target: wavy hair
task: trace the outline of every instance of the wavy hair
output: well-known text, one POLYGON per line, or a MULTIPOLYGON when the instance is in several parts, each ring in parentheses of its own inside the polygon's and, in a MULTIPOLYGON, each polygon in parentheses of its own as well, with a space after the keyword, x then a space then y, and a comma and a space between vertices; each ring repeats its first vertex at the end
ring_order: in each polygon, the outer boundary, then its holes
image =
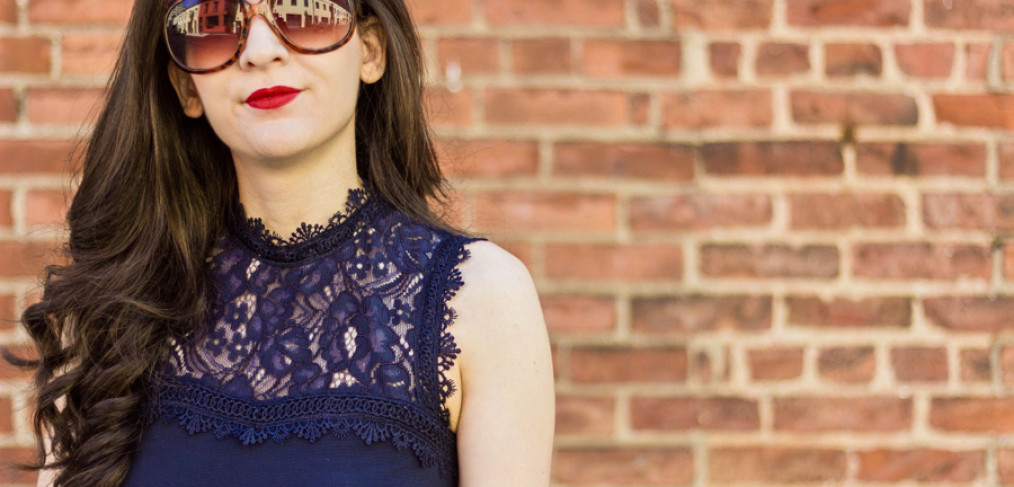
MULTIPOLYGON (((142 430, 142 408, 159 364, 169 354, 169 338, 184 337, 207 319, 213 296, 206 260, 237 197, 236 178, 229 150, 216 136, 205 118, 191 119, 184 115, 168 77, 169 54, 160 35, 168 0, 136 0, 107 90, 106 101, 86 146, 80 184, 67 213, 69 238, 63 248, 69 263, 45 268, 42 299, 25 310, 20 318, 37 351, 35 358, 19 357, 4 347, 2 356, 11 364, 34 372, 34 412, 32 418, 39 461, 16 466, 24 470, 58 469, 54 487, 116 487, 125 480, 142 430), (44 437, 52 438, 48 452, 44 437)), ((444 199, 444 184, 424 116, 421 54, 417 34, 403 0, 356 0, 360 18, 376 18, 386 37, 387 72, 376 84, 360 84, 355 119, 357 171, 377 195, 401 211, 431 226, 453 231, 427 204, 444 199)))

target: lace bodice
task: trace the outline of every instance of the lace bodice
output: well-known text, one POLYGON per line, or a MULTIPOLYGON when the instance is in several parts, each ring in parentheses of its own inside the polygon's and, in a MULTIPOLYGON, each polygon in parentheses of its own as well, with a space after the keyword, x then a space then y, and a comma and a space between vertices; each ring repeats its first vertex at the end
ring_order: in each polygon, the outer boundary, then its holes
POLYGON ((364 190, 350 191, 347 206, 324 226, 304 225, 287 240, 269 233, 258 220, 247 220, 239 207, 210 259, 218 294, 209 324, 189 337, 173 341, 173 352, 156 381, 146 416, 148 425, 156 419, 177 420, 190 434, 213 430, 220 439, 232 438, 248 445, 271 439, 280 443, 294 435, 312 441, 328 433, 344 437, 355 434, 367 443, 390 440, 400 450, 410 446, 424 466, 438 466, 444 475, 456 475, 455 440, 445 403, 455 386, 445 375, 459 352, 449 329, 455 314, 446 304, 463 283, 456 266, 467 258, 467 239, 429 228, 393 209, 364 190))

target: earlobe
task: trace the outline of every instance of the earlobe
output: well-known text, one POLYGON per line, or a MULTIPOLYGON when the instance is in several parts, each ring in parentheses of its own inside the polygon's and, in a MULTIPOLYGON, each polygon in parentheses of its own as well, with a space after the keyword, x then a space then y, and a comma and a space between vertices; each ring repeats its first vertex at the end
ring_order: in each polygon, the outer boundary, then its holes
POLYGON ((168 68, 168 75, 182 106, 185 115, 191 118, 200 118, 204 114, 203 105, 198 94, 191 75, 185 72, 175 65, 174 63, 170 62, 168 68))
POLYGON ((375 18, 371 18, 358 27, 361 37, 361 42, 363 51, 362 62, 360 77, 364 83, 371 84, 376 82, 381 79, 386 69, 386 37, 382 27, 379 22, 375 18))

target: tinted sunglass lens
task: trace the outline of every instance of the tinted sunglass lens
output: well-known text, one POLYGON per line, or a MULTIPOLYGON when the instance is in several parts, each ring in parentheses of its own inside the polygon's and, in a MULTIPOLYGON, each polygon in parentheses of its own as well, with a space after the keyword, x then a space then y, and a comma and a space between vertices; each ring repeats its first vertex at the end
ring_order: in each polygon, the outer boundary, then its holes
POLYGON ((350 33, 353 23, 352 11, 348 0, 277 0, 271 8, 275 21, 282 33, 291 43, 308 50, 323 50, 343 42, 350 33))
POLYGON ((169 49, 174 58, 181 64, 189 68, 199 70, 213 69, 227 63, 236 53, 239 45, 242 29, 242 14, 240 10, 240 0, 186 0, 172 7, 167 18, 166 30, 169 49))

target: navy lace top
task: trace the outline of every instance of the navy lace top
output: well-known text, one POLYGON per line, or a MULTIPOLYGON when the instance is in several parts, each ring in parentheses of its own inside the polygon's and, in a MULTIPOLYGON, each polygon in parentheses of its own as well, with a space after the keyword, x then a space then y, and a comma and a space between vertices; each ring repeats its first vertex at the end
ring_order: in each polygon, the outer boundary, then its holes
POLYGON ((350 192, 346 210, 335 215, 327 226, 304 225, 287 241, 270 234, 258 220, 246 219, 239 207, 211 258, 213 277, 219 292, 209 325, 188 337, 173 341, 173 351, 155 381, 144 411, 145 427, 124 487, 193 486, 457 486, 456 435, 451 430, 445 402, 455 386, 445 375, 459 352, 449 329, 455 315, 447 303, 463 283, 456 267, 467 258, 466 238, 426 227, 361 189, 350 192))

